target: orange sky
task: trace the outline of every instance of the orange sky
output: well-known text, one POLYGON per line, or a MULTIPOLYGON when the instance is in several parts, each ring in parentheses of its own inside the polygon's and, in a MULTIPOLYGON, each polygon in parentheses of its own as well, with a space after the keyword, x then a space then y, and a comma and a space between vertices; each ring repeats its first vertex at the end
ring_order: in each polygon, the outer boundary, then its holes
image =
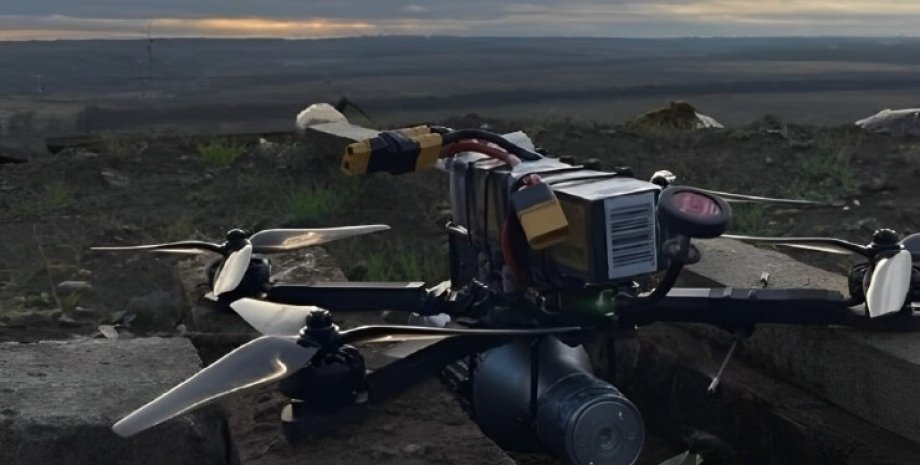
POLYGON ((263 37, 305 38, 390 34, 505 35, 670 37, 681 36, 875 35, 880 36, 917 35, 920 30, 920 0, 888 0, 884 2, 861 0, 614 0, 608 2, 580 0, 532 0, 528 2, 499 2, 475 0, 471 3, 443 0, 426 2, 355 0, 303 2, 292 3, 285 0, 262 0, 245 4, 215 0, 187 3, 164 0, 122 0, 118 3, 95 0, 39 0, 17 3, 0 9, 0 40, 75 38, 110 38, 143 37, 148 29, 156 36, 263 37))

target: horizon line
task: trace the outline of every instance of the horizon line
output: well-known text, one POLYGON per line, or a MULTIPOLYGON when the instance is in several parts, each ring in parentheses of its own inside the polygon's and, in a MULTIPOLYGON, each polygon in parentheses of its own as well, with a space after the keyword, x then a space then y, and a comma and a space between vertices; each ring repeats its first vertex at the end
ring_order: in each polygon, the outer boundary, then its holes
POLYGON ((720 40, 753 39, 767 40, 774 39, 863 39, 867 40, 892 39, 919 40, 920 35, 899 34, 895 35, 711 35, 685 35, 646 37, 631 36, 559 35, 534 36, 530 35, 501 35, 423 34, 364 34, 358 35, 320 37, 306 37, 250 36, 167 35, 155 35, 109 36, 74 38, 63 37, 59 38, 6 39, 0 38, 0 43, 61 42, 125 41, 170 40, 211 40, 232 41, 253 40, 276 41, 315 41, 396 38, 419 38, 423 39, 438 38, 461 39, 549 39, 570 40, 579 39, 648 41, 665 40, 720 40))

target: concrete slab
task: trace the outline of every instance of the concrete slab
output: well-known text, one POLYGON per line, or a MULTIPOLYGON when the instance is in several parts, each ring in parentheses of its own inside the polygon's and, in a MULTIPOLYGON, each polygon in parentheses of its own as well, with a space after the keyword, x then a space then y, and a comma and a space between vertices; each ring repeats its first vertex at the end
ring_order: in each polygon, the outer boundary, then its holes
POLYGON ((0 464, 56 464, 60 465, 113 464, 135 465, 154 464, 225 465, 236 461, 226 433, 226 421, 219 409, 208 408, 161 425, 128 439, 121 438, 110 430, 114 422, 196 372, 201 365, 193 346, 185 339, 147 339, 113 340, 93 339, 32 343, 0 343, 0 464))
POLYGON ((385 404, 372 407, 365 422, 344 426, 330 436, 309 439, 294 445, 287 443, 282 435, 280 413, 285 400, 279 393, 269 389, 256 390, 229 400, 225 405, 229 415, 231 433, 238 450, 241 463, 245 465, 298 465, 308 463, 330 465, 378 465, 382 464, 423 465, 435 463, 449 465, 476 465, 481 464, 514 465, 513 461, 494 443, 486 438, 460 407, 453 395, 436 379, 429 379, 395 397, 385 404))
POLYGON ((868 422, 817 395, 777 379, 743 360, 737 360, 731 364, 716 395, 709 395, 706 391, 712 376, 718 369, 725 351, 685 328, 661 324, 640 330, 642 362, 626 392, 642 412, 648 427, 658 434, 693 445, 714 463, 739 463, 748 465, 802 464, 817 465, 913 465, 920 454, 920 445, 868 422), (722 447, 713 438, 723 441, 722 447))
MULTIPOLYGON (((861 331, 843 328, 801 327, 761 325, 751 339, 743 344, 742 355, 765 365, 782 378, 814 393, 872 423, 916 442, 920 442, 920 397, 917 390, 920 380, 920 334, 861 331)), ((709 285, 713 283, 738 287, 757 287, 763 271, 770 272, 770 288, 823 288, 846 293, 846 278, 799 262, 777 251, 758 248, 732 240, 719 239, 694 242, 702 253, 703 261, 691 267, 682 285, 709 285)))

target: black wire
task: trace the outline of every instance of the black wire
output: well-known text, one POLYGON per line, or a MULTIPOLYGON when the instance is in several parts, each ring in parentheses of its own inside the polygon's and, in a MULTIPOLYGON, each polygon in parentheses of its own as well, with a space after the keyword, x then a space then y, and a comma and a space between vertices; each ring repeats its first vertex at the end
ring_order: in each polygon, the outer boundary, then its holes
POLYGON ((444 145, 454 143, 466 139, 481 139, 495 144, 512 154, 526 161, 535 161, 544 158, 540 154, 526 149, 509 141, 500 135, 496 133, 478 129, 463 129, 450 132, 443 135, 443 141, 444 145))
POLYGON ((658 302, 666 296, 668 292, 675 284, 683 268, 683 263, 674 261, 667 271, 665 275, 658 285, 649 295, 639 301, 644 305, 652 305, 658 302))

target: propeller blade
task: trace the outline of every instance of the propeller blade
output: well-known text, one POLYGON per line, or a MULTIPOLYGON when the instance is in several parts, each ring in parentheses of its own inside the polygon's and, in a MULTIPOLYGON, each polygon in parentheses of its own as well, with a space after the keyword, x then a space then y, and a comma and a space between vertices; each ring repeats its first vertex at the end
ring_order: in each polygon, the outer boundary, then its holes
POLYGON ((214 294, 218 296, 236 289, 242 280, 249 266, 253 251, 253 246, 248 243, 238 250, 230 253, 228 257, 224 260, 223 266, 219 269, 214 281, 214 294))
POLYGON ((151 250, 151 252, 156 253, 173 254, 190 255, 204 255, 209 254, 214 252, 198 249, 158 249, 154 250, 151 250))
POLYGON ((790 237, 786 238, 778 237, 759 237, 739 235, 723 234, 721 238, 733 239, 753 243, 775 245, 847 255, 856 253, 870 258, 871 253, 868 247, 840 239, 834 238, 810 237, 790 237))
POLYGON ((807 206, 819 206, 830 207, 843 206, 843 204, 836 203, 815 201, 798 199, 792 199, 774 198, 750 195, 739 194, 717 191, 700 189, 710 194, 718 196, 731 203, 768 203, 784 205, 807 206))
POLYGON ((891 257, 881 258, 875 265, 866 294, 866 305, 870 318, 874 318, 899 311, 904 305, 909 291, 912 271, 912 257, 910 252, 906 250, 901 250, 891 257))
POLYGON ((313 306, 305 306, 287 305, 249 298, 242 298, 231 303, 230 307, 240 315, 245 321, 262 334, 267 335, 294 336, 299 334, 300 329, 304 327, 308 315, 320 308, 313 306))
POLYGON ((585 330, 580 327, 561 327, 522 329, 497 329, 443 328, 416 326, 382 325, 368 325, 347 330, 340 333, 340 341, 344 344, 358 344, 382 342, 399 342, 413 340, 428 340, 434 337, 471 336, 511 337, 548 335, 552 334, 575 333, 585 330))
POLYGON ((307 365, 318 351, 317 347, 299 345, 296 337, 284 337, 264 336, 239 347, 188 379, 122 419, 113 426, 114 432, 123 437, 128 437, 190 410, 208 403, 233 392, 281 380, 307 365))
MULTIPOLYGON (((341 332, 341 343, 346 344, 362 344, 436 340, 461 335, 500 336, 504 337, 541 335, 580 331, 582 328, 572 327, 524 329, 479 329, 392 325, 373 325, 359 327, 341 332)), ((308 315, 320 308, 313 306, 296 306, 249 298, 242 298, 231 303, 230 307, 234 310, 246 321, 257 330, 267 335, 292 336, 297 335, 304 326, 308 315)))
POLYGON ((163 251, 167 252, 190 251, 200 251, 218 253, 222 253, 221 245, 202 241, 179 241, 168 243, 131 246, 103 246, 91 247, 91 250, 98 251, 163 251))
POLYGON ((386 225, 364 225, 330 228, 304 229, 275 229, 260 231, 249 238, 255 253, 274 253, 290 251, 312 246, 319 245, 346 238, 391 229, 386 225))

